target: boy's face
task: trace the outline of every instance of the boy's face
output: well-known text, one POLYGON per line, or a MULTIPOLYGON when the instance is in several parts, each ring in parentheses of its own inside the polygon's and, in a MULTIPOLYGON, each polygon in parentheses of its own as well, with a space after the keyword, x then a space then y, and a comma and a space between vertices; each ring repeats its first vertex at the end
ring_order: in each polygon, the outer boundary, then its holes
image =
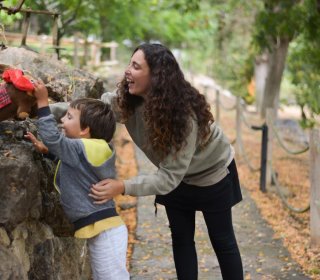
POLYGON ((65 116, 61 119, 62 125, 63 130, 66 137, 71 138, 82 138, 84 135, 84 130, 81 129, 80 124, 80 114, 81 114, 80 110, 79 110, 69 107, 67 112, 65 116))

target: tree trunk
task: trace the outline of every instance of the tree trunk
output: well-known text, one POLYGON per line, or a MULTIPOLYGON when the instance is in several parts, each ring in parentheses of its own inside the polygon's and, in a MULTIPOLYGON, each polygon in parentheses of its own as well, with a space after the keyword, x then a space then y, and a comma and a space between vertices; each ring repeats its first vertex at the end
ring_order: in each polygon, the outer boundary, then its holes
POLYGON ((282 78, 287 54, 288 48, 290 41, 288 38, 279 38, 277 43, 274 45, 273 50, 269 55, 269 64, 265 87, 263 96, 261 112, 261 117, 265 117, 266 112, 266 108, 272 108, 276 109, 278 108, 280 88, 282 78))
POLYGON ((256 100, 256 108, 258 113, 261 114, 262 109, 263 97, 264 92, 265 88, 266 80, 268 72, 268 53, 266 52, 261 55, 257 57, 256 57, 255 61, 254 72, 255 90, 256 100))

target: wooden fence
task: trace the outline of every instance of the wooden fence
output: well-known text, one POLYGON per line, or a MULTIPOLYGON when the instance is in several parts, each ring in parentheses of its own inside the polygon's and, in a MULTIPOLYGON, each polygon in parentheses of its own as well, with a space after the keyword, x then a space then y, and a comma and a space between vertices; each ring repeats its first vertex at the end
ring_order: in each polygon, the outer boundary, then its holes
MULTIPOLYGON (((115 42, 102 42, 85 38, 79 33, 75 33, 72 38, 61 38, 59 47, 62 57, 67 55, 73 58, 72 64, 78 68, 84 65, 99 66, 102 64, 111 66, 117 64, 117 50, 118 44, 115 42), (102 51, 105 47, 109 50, 109 55, 106 60, 102 60, 102 51)), ((17 33, 6 32, 5 36, 8 46, 16 46, 25 45, 34 49, 42 54, 51 54, 52 56, 56 56, 55 49, 58 47, 53 45, 52 38, 47 35, 36 35, 30 34, 24 39, 23 34, 17 33)))
MULTIPOLYGON (((307 147, 300 151, 292 151, 292 154, 297 154, 309 151, 310 169, 309 174, 310 182, 310 203, 306 206, 299 208, 292 207, 281 195, 279 189, 280 196, 285 206, 291 210, 300 213, 310 210, 310 222, 311 246, 320 247, 320 166, 320 129, 312 129, 310 132, 309 142, 307 147)), ((272 168, 273 164, 272 163, 273 143, 276 136, 275 126, 274 109, 268 108, 266 114, 266 119, 262 120, 263 124, 260 128, 262 130, 267 127, 265 155, 263 155, 263 149, 261 149, 261 166, 254 166, 247 162, 251 171, 260 171, 260 190, 267 191, 271 186, 272 182, 278 184, 273 181, 277 180, 272 168), (266 186, 265 189, 261 188, 261 184, 266 186)), ((211 88, 215 93, 215 119, 218 124, 220 121, 220 109, 231 110, 236 110, 236 138, 234 142, 237 154, 239 152, 242 156, 246 157, 243 149, 241 125, 244 123, 249 126, 243 117, 243 103, 240 97, 237 97, 236 103, 231 108, 226 108, 221 101, 221 93, 223 89, 217 86, 211 86, 211 88)), ((204 85, 204 92, 205 96, 210 87, 204 85)), ((251 126, 250 128, 256 130, 258 127, 251 126)), ((291 152, 288 149, 287 152, 291 152)))

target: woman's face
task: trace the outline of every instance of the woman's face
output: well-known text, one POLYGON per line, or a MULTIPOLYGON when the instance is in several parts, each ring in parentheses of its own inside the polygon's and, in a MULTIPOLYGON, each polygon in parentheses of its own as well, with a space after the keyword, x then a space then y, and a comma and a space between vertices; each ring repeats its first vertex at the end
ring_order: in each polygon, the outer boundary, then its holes
POLYGON ((139 96, 144 97, 147 95, 151 88, 151 80, 150 69, 145 58, 144 54, 142 50, 137 50, 133 55, 127 68, 125 72, 125 78, 128 84, 129 92, 130 94, 139 96))

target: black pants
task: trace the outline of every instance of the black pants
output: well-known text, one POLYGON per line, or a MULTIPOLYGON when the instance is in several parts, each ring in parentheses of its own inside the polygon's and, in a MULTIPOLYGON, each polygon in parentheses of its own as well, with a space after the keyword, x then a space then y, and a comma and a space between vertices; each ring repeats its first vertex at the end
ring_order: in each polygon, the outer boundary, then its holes
MULTIPOLYGON (((204 218, 207 226, 210 239, 219 263, 222 276, 224 280, 243 280, 243 271, 241 258, 235 237, 232 224, 232 216, 231 209, 220 212, 203 212, 204 218)), ((166 207, 166 211, 170 226, 172 237, 172 243, 174 260, 178 278, 180 280, 194 280, 198 279, 198 265, 194 239, 195 229, 195 211, 191 210, 181 210, 169 207, 166 207)))

